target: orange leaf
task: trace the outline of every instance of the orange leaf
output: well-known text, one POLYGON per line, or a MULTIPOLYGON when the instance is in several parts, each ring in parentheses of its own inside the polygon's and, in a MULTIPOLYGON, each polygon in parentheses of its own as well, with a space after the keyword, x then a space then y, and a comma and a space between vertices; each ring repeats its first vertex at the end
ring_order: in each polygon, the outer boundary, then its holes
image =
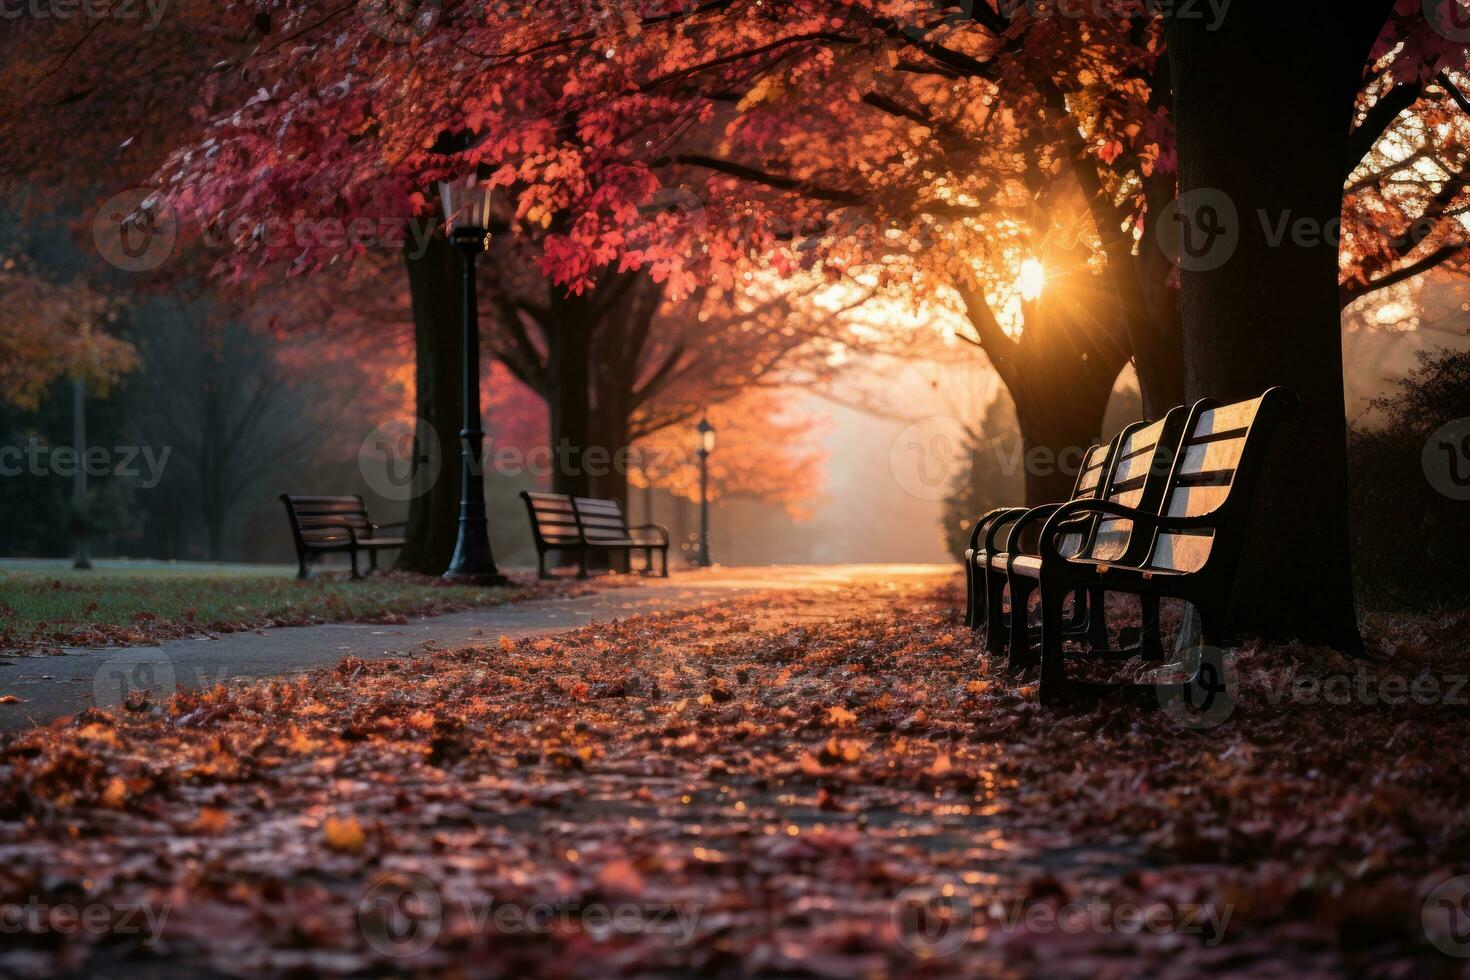
POLYGON ((366 845, 366 836, 358 820, 354 816, 343 819, 328 816, 323 826, 323 835, 328 847, 341 852, 355 854, 363 852, 366 845))

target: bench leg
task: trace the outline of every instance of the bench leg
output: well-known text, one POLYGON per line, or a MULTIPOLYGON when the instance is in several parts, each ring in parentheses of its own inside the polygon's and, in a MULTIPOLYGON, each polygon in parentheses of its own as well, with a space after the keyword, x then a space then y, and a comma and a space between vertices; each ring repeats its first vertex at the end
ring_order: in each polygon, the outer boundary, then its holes
MULTIPOLYGON (((1031 595, 1037 588, 1037 583, 1033 580, 1014 575, 1009 582, 1011 593, 1009 639, 1009 668, 1014 671, 1034 666, 1036 662, 1029 645, 1029 621, 1028 608, 1031 595)), ((1062 627, 1062 606, 1066 594, 1060 594, 1053 597, 1056 619, 1054 630, 1059 640, 1062 627)))
POLYGON ((1071 616, 1065 616, 1065 602, 1063 629, 1070 633, 1080 632, 1086 627, 1086 595, 1085 590, 1079 589, 1070 593, 1073 601, 1071 616))
POLYGON ((297 578, 304 581, 308 579, 309 575, 307 563, 307 557, 305 552, 298 552, 298 571, 297 578))
POLYGON ((538 550, 538 579, 544 580, 549 577, 546 567, 546 550, 538 550))
POLYGON ((1226 619, 1226 611, 1224 606, 1216 606, 1206 603, 1195 603, 1200 622, 1200 642, 1204 645, 1218 648, 1223 647, 1226 638, 1221 628, 1226 619))
POLYGON ((579 567, 577 575, 578 579, 588 579, 588 559, 587 552, 584 548, 579 554, 579 567))
POLYGON ((1039 699, 1043 705, 1054 704, 1065 697, 1067 682, 1062 633, 1062 609, 1065 593, 1054 585, 1047 587, 1044 583, 1041 587, 1041 663, 1039 699))
POLYGON ((966 608, 965 625, 973 630, 978 628, 978 619, 975 586, 975 572, 973 556, 967 554, 965 560, 966 582, 966 608))
POLYGON ((1105 591, 1098 587, 1090 587, 1085 590, 1087 622, 1087 635, 1089 644, 1096 650, 1108 649, 1108 634, 1105 607, 1105 591))
POLYGON ((992 657, 998 657, 1005 653, 1007 636, 1006 618, 1004 607, 1005 592, 1007 583, 1005 574, 985 566, 976 569, 976 575, 984 580, 986 610, 984 617, 986 629, 986 650, 992 657))
POLYGON ((668 547, 664 546, 661 550, 662 559, 661 566, 661 577, 665 578, 669 578, 669 566, 668 547))
POLYGON ((362 578, 358 566, 358 553, 356 548, 350 549, 351 577, 352 580, 359 580, 362 578))
POLYGON ((1160 601, 1158 595, 1142 594, 1140 598, 1141 613, 1140 654, 1143 660, 1148 663, 1163 663, 1165 658, 1162 641, 1160 619, 1160 601))

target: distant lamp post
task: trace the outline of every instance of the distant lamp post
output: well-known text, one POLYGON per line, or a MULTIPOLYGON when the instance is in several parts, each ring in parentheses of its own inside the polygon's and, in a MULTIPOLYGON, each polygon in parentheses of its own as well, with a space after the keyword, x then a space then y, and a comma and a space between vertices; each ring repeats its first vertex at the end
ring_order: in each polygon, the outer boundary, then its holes
POLYGON ((462 472, 457 542, 450 565, 442 578, 457 583, 492 586, 505 584, 507 579, 497 568, 490 548, 484 493, 483 445, 484 437, 480 410, 479 343, 475 267, 477 255, 488 247, 492 189, 474 174, 438 184, 450 241, 463 254, 463 425, 460 433, 462 472))
POLYGON ((74 475, 72 520, 74 544, 73 569, 88 570, 93 567, 90 558, 91 511, 87 482, 87 468, 85 464, 87 445, 85 414, 86 404, 86 384, 83 376, 79 375, 73 379, 73 410, 74 444, 78 462, 74 475))
POLYGON ((707 419, 702 417, 697 427, 700 437, 700 443, 698 451, 700 464, 700 534, 698 563, 702 567, 711 568, 709 520, 708 461, 715 444, 715 429, 707 419))

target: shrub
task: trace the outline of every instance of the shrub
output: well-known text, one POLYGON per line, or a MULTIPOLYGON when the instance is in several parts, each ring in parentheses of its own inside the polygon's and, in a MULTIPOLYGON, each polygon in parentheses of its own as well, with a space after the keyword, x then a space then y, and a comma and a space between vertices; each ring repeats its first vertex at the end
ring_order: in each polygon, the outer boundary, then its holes
POLYGON ((1470 351, 1437 350, 1418 354, 1419 366, 1398 382, 1394 391, 1371 402, 1384 415, 1382 427, 1349 429, 1349 460, 1355 565, 1365 599, 1374 604, 1421 606, 1463 599, 1470 590, 1470 501, 1456 500, 1439 491, 1425 475, 1424 454, 1427 441, 1443 424, 1470 416, 1470 351))

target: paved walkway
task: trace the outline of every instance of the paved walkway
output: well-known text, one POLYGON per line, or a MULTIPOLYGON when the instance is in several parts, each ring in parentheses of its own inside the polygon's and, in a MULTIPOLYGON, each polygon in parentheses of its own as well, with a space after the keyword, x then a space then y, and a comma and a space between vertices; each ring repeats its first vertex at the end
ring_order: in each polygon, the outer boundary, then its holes
MULTIPOLYGON (((735 596, 774 590, 839 592, 851 584, 921 576, 945 577, 955 572, 949 565, 836 565, 717 569, 677 574, 669 579, 646 579, 634 586, 609 588, 575 598, 537 600, 417 620, 401 626, 349 623, 284 628, 173 641, 152 647, 71 649, 62 657, 20 657, 0 663, 0 692, 18 697, 20 702, 0 705, 0 731, 17 730, 95 705, 112 709, 136 692, 171 693, 176 685, 191 688, 260 677, 292 675, 351 655, 366 658, 398 657, 429 641, 442 648, 471 643, 496 642, 500 635, 518 638, 553 634, 596 622, 652 613, 682 611, 735 596)), ((845 609, 839 604, 812 616, 839 617, 845 609)))

